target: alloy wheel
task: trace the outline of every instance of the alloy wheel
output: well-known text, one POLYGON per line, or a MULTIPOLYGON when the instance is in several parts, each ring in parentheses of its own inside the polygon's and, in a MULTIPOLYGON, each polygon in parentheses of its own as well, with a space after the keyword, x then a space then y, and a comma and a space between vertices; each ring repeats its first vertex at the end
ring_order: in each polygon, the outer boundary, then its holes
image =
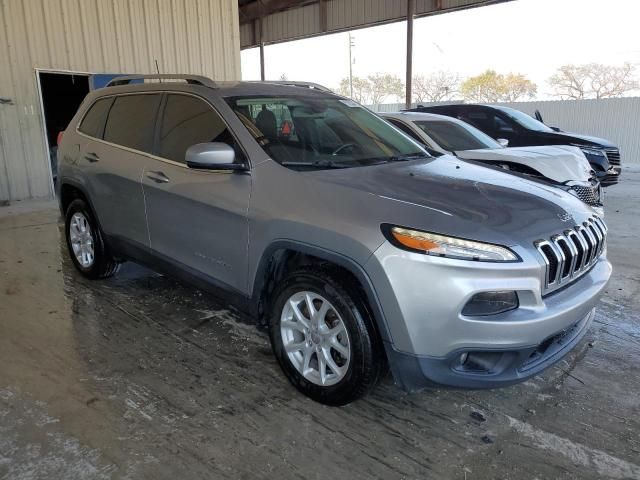
POLYGON ((280 321, 280 329, 284 348, 292 364, 303 377, 314 384, 322 386, 329 386, 337 384, 347 373, 351 356, 351 348, 348 333, 345 324, 334 306, 324 297, 316 293, 308 291, 302 291, 291 296, 284 305, 280 321))

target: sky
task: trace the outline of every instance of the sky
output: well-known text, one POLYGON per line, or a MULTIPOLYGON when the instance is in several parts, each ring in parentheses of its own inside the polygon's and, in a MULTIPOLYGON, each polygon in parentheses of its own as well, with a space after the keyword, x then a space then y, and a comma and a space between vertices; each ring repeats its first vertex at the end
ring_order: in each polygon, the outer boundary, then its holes
MULTIPOLYGON (((614 65, 630 62, 640 67, 640 33, 637 28, 640 17, 640 0, 516 0, 510 2, 414 20, 414 48, 413 67, 414 75, 445 71, 458 73, 464 78, 478 74, 489 68, 502 73, 522 73, 538 85, 538 98, 550 98, 553 92, 546 82, 558 67, 565 64, 600 63, 614 65)), ((349 68, 348 33, 344 32, 269 46, 265 46, 265 73, 267 79, 277 80, 284 74, 288 80, 313 81, 336 89, 341 79, 347 77, 349 68)), ((406 21, 392 24, 351 31, 355 40, 353 74, 362 77, 379 72, 394 74, 405 80, 406 21)), ((259 50, 255 48, 241 51, 242 77, 245 81, 260 79, 259 50)))

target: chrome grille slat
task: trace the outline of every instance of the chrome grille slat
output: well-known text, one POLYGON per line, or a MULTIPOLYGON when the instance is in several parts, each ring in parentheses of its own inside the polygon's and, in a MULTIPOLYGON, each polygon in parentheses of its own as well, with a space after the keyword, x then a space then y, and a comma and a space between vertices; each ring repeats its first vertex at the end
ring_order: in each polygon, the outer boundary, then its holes
POLYGON ((560 280, 561 282, 568 278, 570 278, 572 273, 575 269, 576 256, 571 246, 571 243, 565 235, 566 234, 560 235, 555 235, 552 240, 560 250, 563 254, 563 267, 560 271, 560 280), (567 253, 563 245, 568 251, 567 253), (565 270, 568 272, 565 274, 565 270))
POLYGON ((570 282, 585 273, 597 262, 600 255, 604 252, 607 232, 607 228, 603 220, 594 215, 582 224, 566 230, 559 234, 554 235, 548 240, 542 238, 533 243, 542 256, 545 263, 545 291, 549 291, 570 282))
POLYGON ((597 258, 601 252, 603 244, 603 240, 604 238, 602 233, 599 228, 595 222, 591 222, 590 228, 595 234, 597 238, 597 243, 598 243, 595 255, 597 258))
POLYGON ((587 237, 587 241, 590 245, 589 254, 585 263, 586 267, 590 265, 593 259, 595 247, 597 246, 595 238, 592 234, 587 227, 586 222, 582 226, 581 232, 587 237))

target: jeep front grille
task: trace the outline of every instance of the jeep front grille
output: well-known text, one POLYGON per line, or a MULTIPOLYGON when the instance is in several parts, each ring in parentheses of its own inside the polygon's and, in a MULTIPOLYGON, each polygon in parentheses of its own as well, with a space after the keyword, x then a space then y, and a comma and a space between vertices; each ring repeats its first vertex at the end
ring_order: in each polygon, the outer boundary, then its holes
POLYGON ((545 278, 545 291, 551 290, 571 282, 587 272, 597 261, 605 247, 607 228, 603 220, 594 215, 582 224, 566 230, 553 236, 548 240, 541 239, 534 242, 535 247, 541 254, 546 265, 545 278))

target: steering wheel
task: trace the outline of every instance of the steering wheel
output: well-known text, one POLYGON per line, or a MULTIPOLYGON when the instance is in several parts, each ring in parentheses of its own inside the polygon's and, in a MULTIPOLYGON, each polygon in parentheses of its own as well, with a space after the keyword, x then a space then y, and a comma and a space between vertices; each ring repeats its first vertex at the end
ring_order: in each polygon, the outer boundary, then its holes
POLYGON ((347 143, 340 146, 333 151, 331 155, 335 156, 336 155, 337 155, 344 149, 351 147, 351 148, 355 146, 355 144, 353 143, 347 143))

